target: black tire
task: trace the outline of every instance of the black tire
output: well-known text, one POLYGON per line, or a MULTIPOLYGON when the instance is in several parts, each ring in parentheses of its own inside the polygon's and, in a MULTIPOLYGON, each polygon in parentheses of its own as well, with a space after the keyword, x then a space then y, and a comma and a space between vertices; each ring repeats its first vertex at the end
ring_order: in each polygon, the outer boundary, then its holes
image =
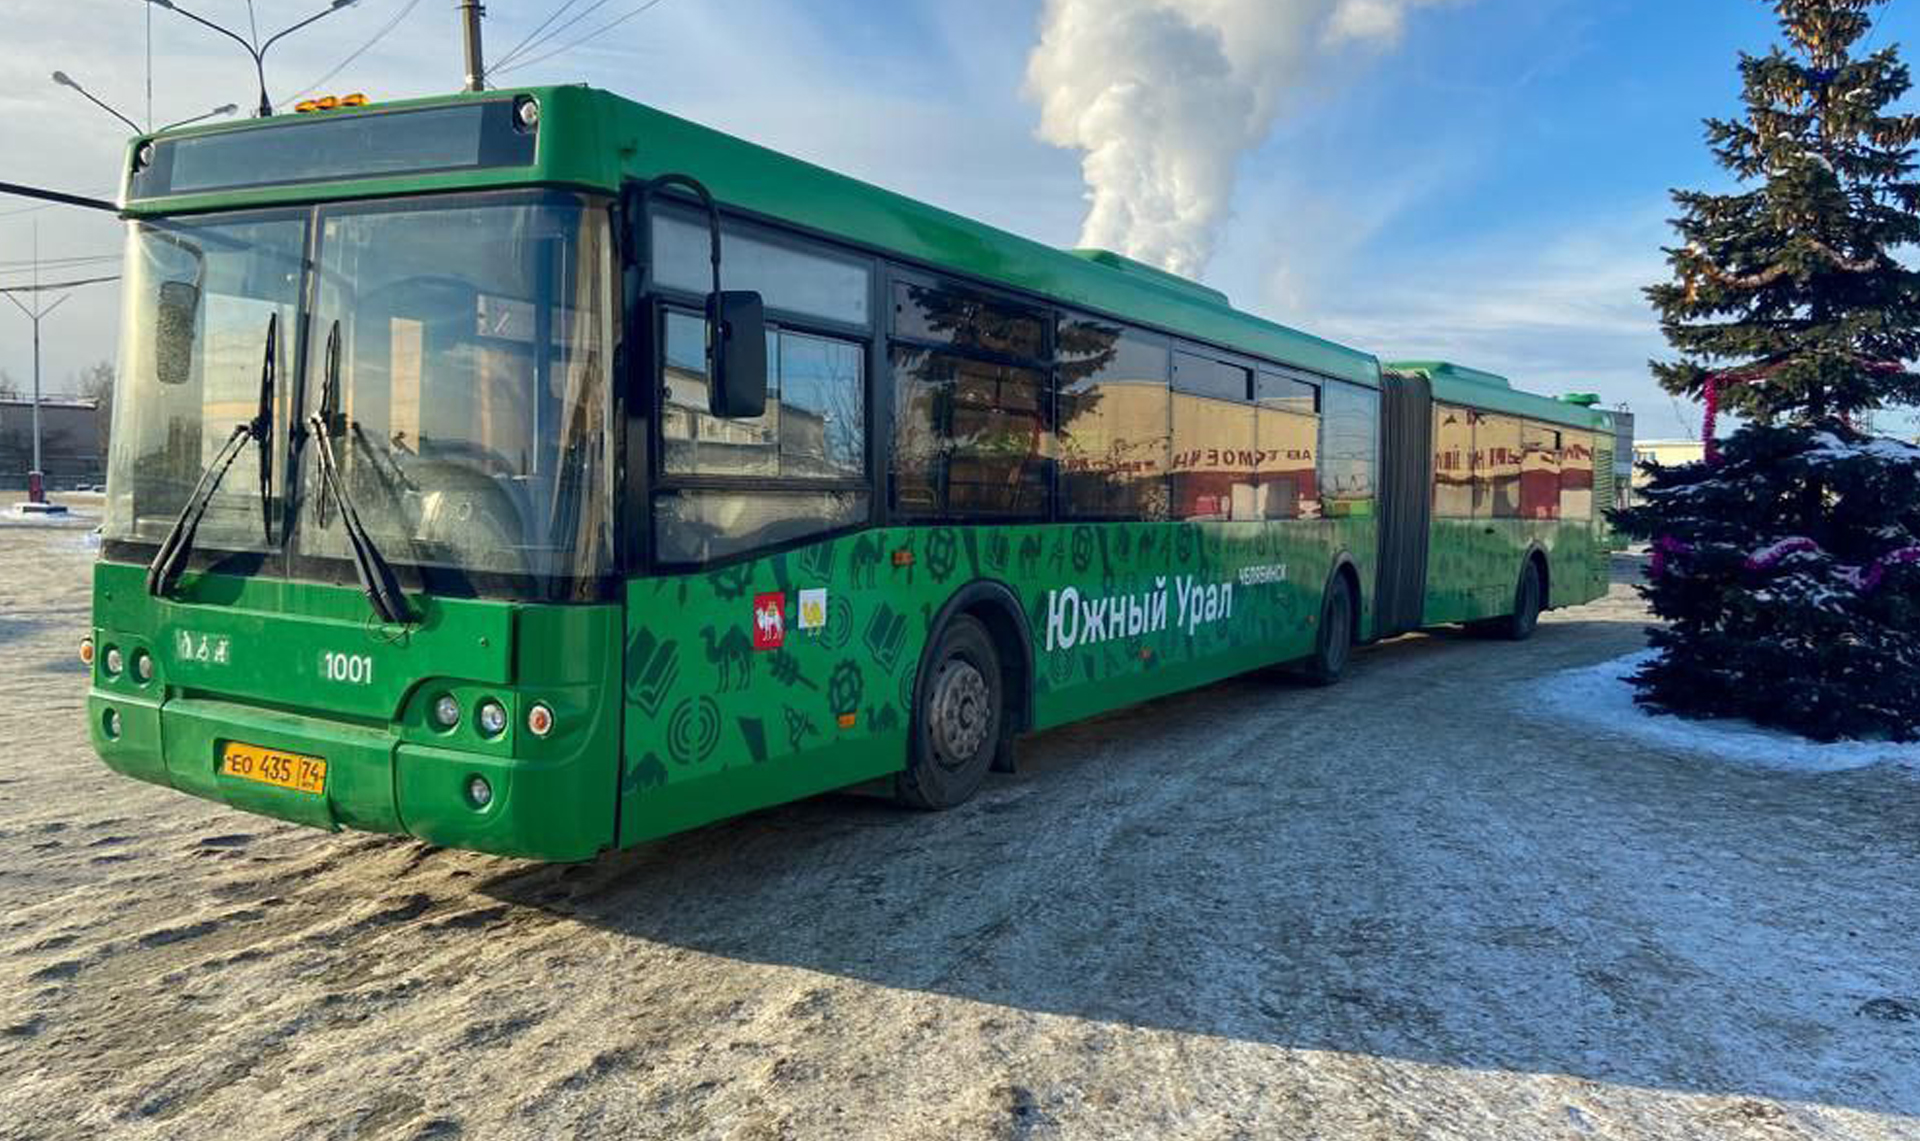
POLYGON ((1545 590, 1540 569, 1536 561, 1529 559, 1524 565, 1515 593, 1514 612, 1494 625, 1494 631, 1503 639, 1516 642, 1528 640, 1537 629, 1539 618, 1545 603, 1545 590))
POLYGON ((965 614, 951 618, 941 633, 916 684, 907 768, 895 778, 895 797, 901 804, 920 809, 943 810, 963 804, 977 792, 1002 747, 1007 726, 1004 681, 999 658, 988 630, 977 620, 965 614))
POLYGON ((1314 652, 1302 667, 1302 675, 1311 685, 1330 686, 1340 681, 1350 663, 1353 644, 1353 624, 1354 606, 1353 591, 1344 576, 1336 576, 1323 600, 1314 652))

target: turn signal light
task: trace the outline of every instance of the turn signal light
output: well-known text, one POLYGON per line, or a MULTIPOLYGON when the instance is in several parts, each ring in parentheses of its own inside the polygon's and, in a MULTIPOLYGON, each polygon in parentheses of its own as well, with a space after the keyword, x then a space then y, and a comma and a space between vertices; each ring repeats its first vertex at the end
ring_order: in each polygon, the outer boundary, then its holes
POLYGON ((543 703, 536 703, 529 708, 527 716, 527 728, 534 736, 544 738, 551 732, 554 724, 554 717, 550 708, 543 703))
POLYGON ((86 637, 81 640, 79 651, 79 657, 84 665, 91 667, 95 660, 95 646, 92 637, 86 637))

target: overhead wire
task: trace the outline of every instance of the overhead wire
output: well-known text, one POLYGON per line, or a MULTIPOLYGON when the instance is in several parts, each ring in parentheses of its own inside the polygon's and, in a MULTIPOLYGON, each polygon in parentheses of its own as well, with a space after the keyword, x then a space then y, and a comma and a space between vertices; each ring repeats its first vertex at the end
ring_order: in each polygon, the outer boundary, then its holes
POLYGON ((20 286, 0 286, 0 293, 29 293, 70 288, 92 284, 120 280, 120 275, 115 275, 20 286))
POLYGON ((540 51, 612 0, 594 0, 590 4, 515 53, 510 53, 511 58, 501 60, 494 70, 511 69, 520 66, 525 60, 525 53, 540 51))
POLYGON ((284 104, 292 103, 319 89, 343 71, 393 31, 419 4, 421 0, 407 0, 401 10, 359 47, 333 68, 298 93, 281 102, 284 104))
POLYGON ((659 5, 664 0, 648 0, 638 8, 619 17, 589 34, 560 47, 530 58, 519 61, 507 68, 494 69, 496 74, 533 65, 569 51, 603 35, 623 23, 659 5))
POLYGON ((496 64, 505 64, 521 52, 543 31, 575 4, 579 0, 565 0, 561 4, 519 42, 505 52, 496 60, 496 64))

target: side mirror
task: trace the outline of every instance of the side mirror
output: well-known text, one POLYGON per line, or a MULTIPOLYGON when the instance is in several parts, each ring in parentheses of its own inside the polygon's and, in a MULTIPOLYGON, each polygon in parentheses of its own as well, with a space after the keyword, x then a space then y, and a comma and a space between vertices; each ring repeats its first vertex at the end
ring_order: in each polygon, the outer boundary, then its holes
POLYGON ((755 291, 723 291, 708 295, 707 312, 710 360, 710 414, 724 419, 749 419, 761 416, 765 410, 767 389, 766 324, 762 296, 755 291))
POLYGON ((162 281, 159 286, 156 301, 155 326, 155 367, 157 380, 164 384, 184 384, 190 379, 195 330, 200 292, 195 284, 178 281, 162 281))

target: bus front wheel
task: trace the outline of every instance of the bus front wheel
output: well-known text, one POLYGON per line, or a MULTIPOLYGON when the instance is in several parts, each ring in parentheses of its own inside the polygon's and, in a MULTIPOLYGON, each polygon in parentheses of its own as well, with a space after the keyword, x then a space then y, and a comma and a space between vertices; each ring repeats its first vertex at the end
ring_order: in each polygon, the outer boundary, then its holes
POLYGON ((1336 576, 1323 601, 1315 647, 1302 672, 1308 683, 1319 686, 1330 686, 1339 681, 1344 674, 1351 657, 1354 602, 1352 589, 1344 576, 1336 576))
POLYGON ((916 693, 907 767, 896 779, 895 798, 909 807, 936 810, 955 807, 972 797, 984 780, 1000 748, 1006 723, 1003 675, 991 635, 979 621, 963 613, 946 624, 921 676, 916 693))

